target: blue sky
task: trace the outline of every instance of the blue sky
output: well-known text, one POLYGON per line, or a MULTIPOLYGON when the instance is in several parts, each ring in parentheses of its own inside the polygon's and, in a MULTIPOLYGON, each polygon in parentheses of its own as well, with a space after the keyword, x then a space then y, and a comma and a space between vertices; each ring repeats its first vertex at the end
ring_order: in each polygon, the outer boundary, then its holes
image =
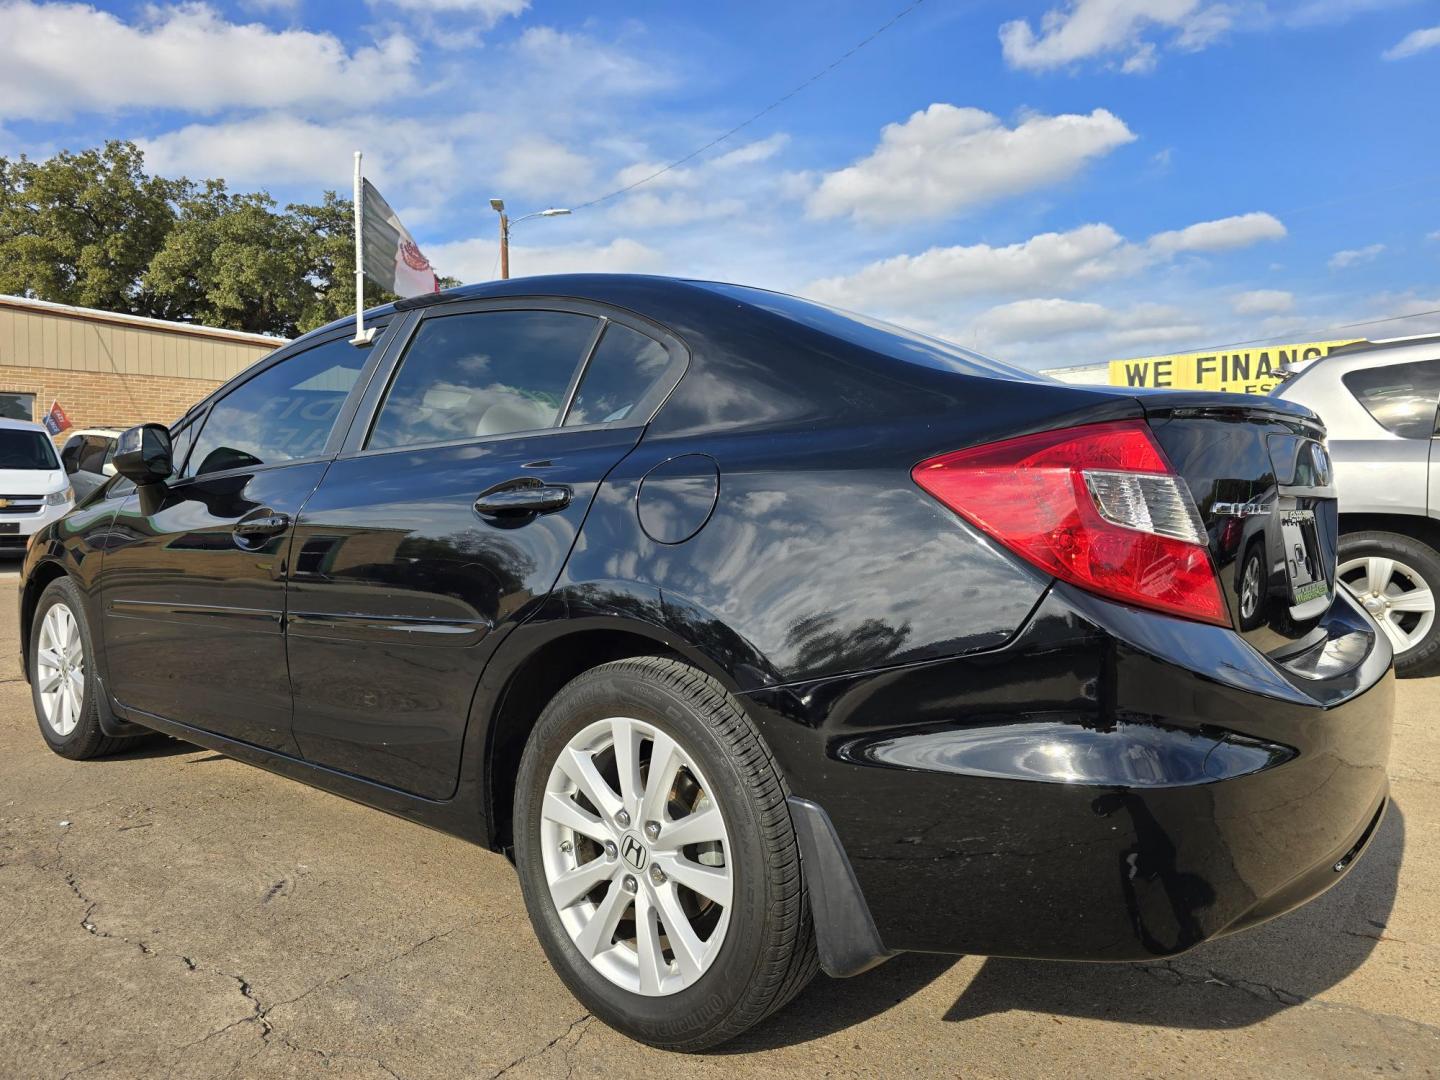
MULTIPOLYGON (((924 0, 842 64, 707 153, 627 193, 561 218, 529 220, 514 229, 512 273, 610 269, 706 276, 784 289, 895 319, 1035 367, 1246 342, 1440 331, 1434 316, 1344 330, 1340 326, 1440 308, 1440 2, 1433 0, 1059 0, 1031 4, 924 0)), ((548 206, 580 206, 697 149, 785 95, 897 16, 906 2, 582 4, 527 0, 238 0, 234 2, 82 4, 0 1, 0 153, 42 155, 118 137, 142 142, 155 170, 268 190, 280 200, 314 200, 324 188, 348 189, 353 148, 439 269, 471 282, 494 274, 494 194, 518 214, 548 206)))

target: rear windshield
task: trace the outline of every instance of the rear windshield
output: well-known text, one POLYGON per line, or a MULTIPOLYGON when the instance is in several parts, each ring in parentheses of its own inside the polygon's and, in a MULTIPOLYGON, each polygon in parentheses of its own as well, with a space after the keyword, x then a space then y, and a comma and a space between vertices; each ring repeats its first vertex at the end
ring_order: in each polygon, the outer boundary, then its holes
POLYGON ((51 441, 44 433, 29 430, 0 428, 0 469, 52 470, 60 468, 51 441))
POLYGON ((1020 381, 1052 381, 1048 377, 995 360, 941 339, 862 315, 784 294, 743 286, 705 282, 699 284, 714 291, 798 322, 850 343, 897 359, 951 372, 1020 381))

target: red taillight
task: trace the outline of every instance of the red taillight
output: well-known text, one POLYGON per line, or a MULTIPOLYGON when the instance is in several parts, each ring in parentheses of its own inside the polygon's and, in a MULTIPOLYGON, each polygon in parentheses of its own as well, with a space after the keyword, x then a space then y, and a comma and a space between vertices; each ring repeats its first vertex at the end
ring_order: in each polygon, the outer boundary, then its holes
POLYGON ((922 462, 912 470, 912 478, 926 491, 1014 552, 1055 577, 1104 596, 1175 615, 1227 626, 1232 625, 1208 550, 1206 534, 1184 480, 1173 473, 1144 421, 1117 421, 1041 433, 946 454, 922 462))

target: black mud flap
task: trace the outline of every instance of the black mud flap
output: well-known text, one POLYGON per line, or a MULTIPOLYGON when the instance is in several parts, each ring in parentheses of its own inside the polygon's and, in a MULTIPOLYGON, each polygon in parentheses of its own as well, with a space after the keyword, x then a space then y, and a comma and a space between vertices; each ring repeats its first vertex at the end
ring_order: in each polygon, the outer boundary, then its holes
POLYGON ((817 948, 822 969, 831 977, 844 978, 863 973, 895 955, 883 945, 850 863, 832 823, 823 808, 809 800, 791 796, 787 800, 799 844, 817 941, 817 948))

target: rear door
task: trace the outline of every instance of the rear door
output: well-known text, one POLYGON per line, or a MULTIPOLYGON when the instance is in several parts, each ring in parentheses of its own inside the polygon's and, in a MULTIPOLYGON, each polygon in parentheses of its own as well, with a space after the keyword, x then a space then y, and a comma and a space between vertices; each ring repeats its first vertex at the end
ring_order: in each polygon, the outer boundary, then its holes
POLYGON ((286 560, 295 521, 338 447, 347 407, 371 352, 350 346, 343 333, 261 363, 241 381, 231 385, 176 433, 178 475, 165 485, 131 492, 119 509, 107 547, 100 595, 111 693, 123 706, 271 749, 293 753, 290 692, 282 630, 286 560))
POLYGON ((1436 468, 1431 452, 1440 392, 1440 359, 1403 363, 1378 363, 1345 372, 1339 379, 1344 391, 1357 401, 1369 418, 1360 415, 1357 424, 1345 424, 1331 434, 1331 448, 1337 462, 1346 512, 1421 514, 1436 506, 1436 468))
POLYGON ((471 701, 484 664, 503 635, 532 611, 554 586, 600 481, 638 441, 644 425, 684 365, 679 342, 633 318, 580 304, 492 301, 434 308, 411 318, 389 377, 374 378, 341 453, 306 506, 297 524, 288 598, 287 634, 298 746, 309 760, 431 798, 453 793, 471 701))

